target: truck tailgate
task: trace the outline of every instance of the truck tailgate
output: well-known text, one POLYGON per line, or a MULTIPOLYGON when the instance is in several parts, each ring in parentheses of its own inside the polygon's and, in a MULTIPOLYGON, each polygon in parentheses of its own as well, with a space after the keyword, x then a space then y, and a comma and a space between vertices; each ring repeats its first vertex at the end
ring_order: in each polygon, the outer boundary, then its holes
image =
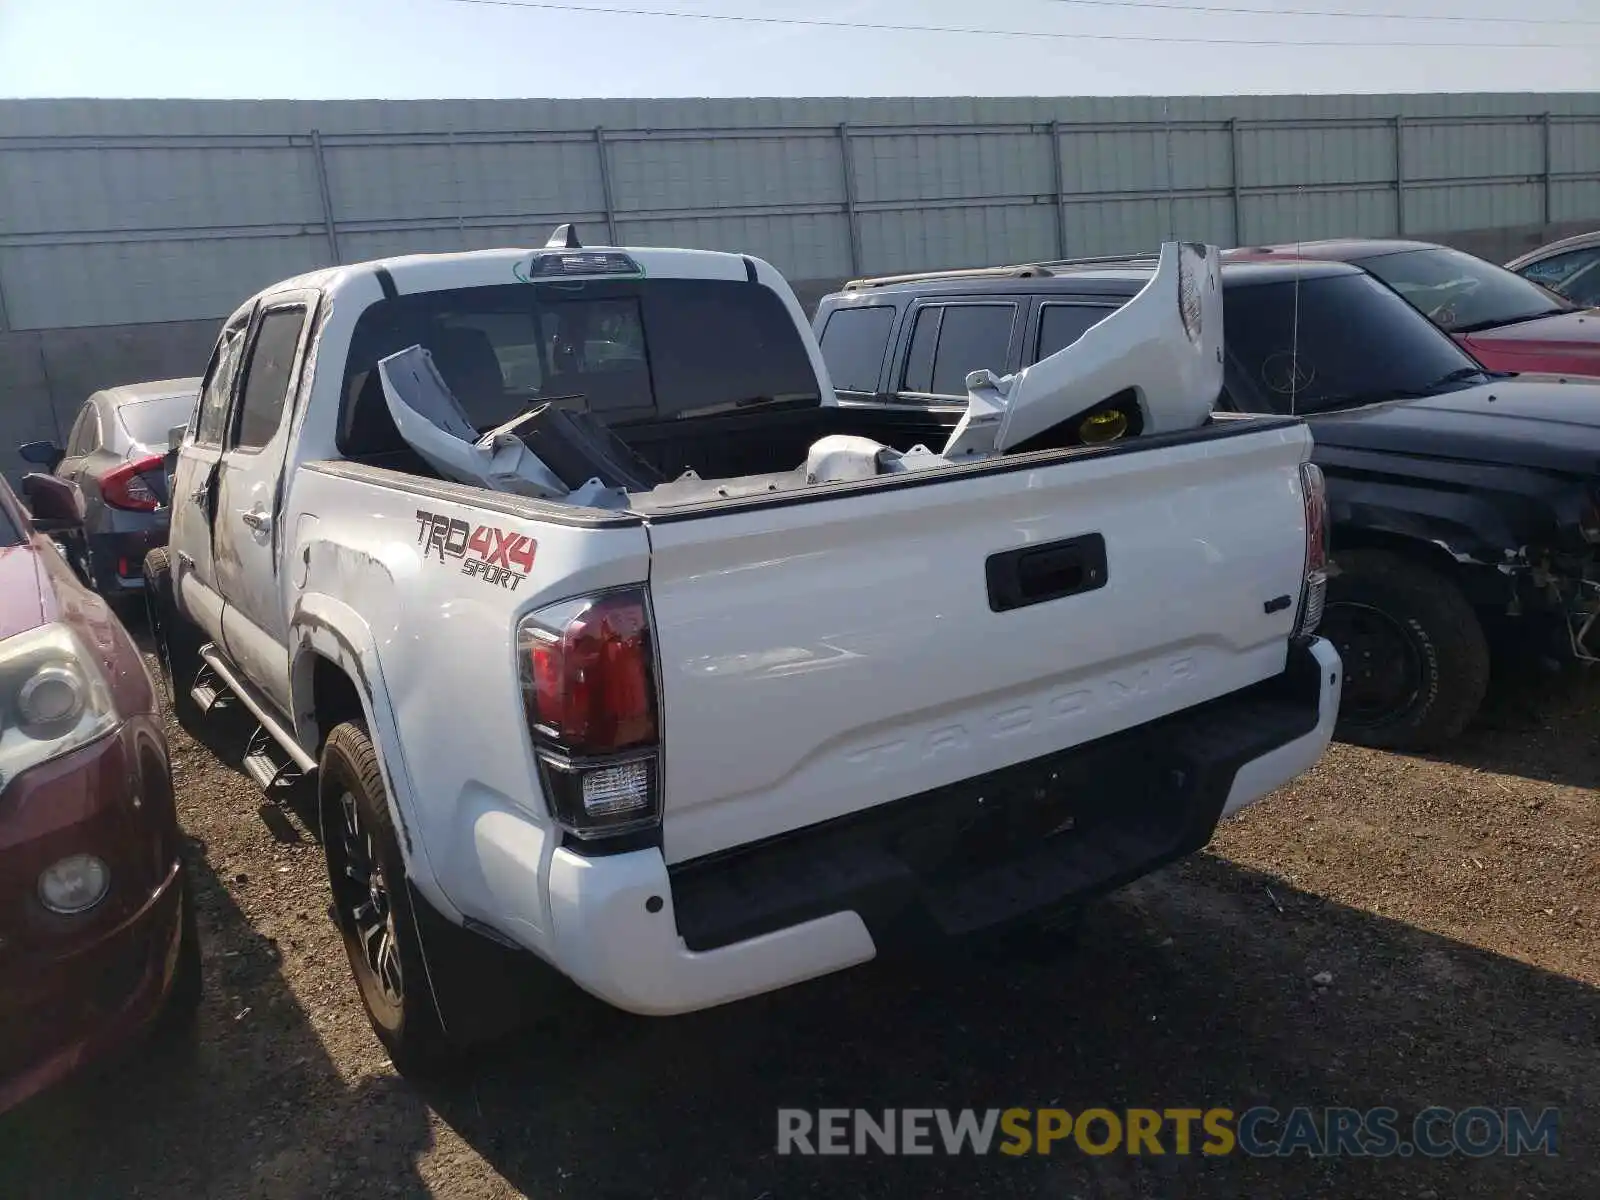
POLYGON ((664 729, 664 848, 668 863, 683 862, 1049 754, 1221 696, 1282 672, 1302 584, 1305 529, 1298 464, 1309 454, 1309 434, 1301 424, 1223 422, 1175 443, 1163 438, 1064 461, 1027 462, 760 507, 651 519, 651 584, 661 658, 664 729))

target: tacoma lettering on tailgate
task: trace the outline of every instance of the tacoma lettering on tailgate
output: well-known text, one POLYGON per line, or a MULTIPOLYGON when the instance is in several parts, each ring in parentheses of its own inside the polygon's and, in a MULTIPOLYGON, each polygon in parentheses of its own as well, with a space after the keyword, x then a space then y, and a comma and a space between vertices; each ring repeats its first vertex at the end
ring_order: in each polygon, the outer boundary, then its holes
POLYGON ((461 573, 513 591, 531 573, 537 545, 534 539, 525 535, 485 525, 474 526, 458 518, 418 510, 416 516, 419 523, 418 544, 422 546, 424 557, 431 557, 436 553, 440 563, 461 559, 461 573))

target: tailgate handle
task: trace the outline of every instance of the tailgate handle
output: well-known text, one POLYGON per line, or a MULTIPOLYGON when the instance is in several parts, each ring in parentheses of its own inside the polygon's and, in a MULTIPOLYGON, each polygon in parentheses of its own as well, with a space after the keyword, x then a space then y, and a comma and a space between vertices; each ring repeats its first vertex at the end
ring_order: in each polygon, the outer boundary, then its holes
POLYGON ((991 555, 985 563, 991 611, 1001 612, 1100 589, 1108 581, 1104 536, 1095 533, 1061 541, 991 555))

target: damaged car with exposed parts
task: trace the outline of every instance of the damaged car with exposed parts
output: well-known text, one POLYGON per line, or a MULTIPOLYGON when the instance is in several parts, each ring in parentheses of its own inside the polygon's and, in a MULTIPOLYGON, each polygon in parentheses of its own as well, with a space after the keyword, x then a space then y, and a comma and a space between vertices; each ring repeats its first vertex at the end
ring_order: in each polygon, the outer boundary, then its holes
POLYGON ((343 265, 269 287, 225 321, 175 468, 172 541, 145 562, 154 633, 181 720, 197 721, 228 700, 258 721, 243 767, 266 791, 314 790, 335 916, 373 1030, 402 1072, 433 1071, 573 989, 642 1016, 690 1012, 803 982, 920 941, 1059 931, 1086 902, 1206 845, 1219 823, 1315 764, 1332 735, 1342 674, 1335 650, 1315 633, 1325 585, 1324 491, 1304 422, 1280 415, 1214 418, 1223 344, 1217 249, 1168 243, 1146 289, 1090 339, 1014 374, 973 373, 959 414, 891 413, 841 406, 795 294, 772 265, 745 255, 662 248, 584 248, 568 227, 541 250, 513 248, 343 265))
MULTIPOLYGON (((1338 735, 1342 740, 1391 749, 1428 750, 1458 735, 1485 701, 1492 658, 1509 667, 1529 659, 1593 665, 1600 650, 1600 381, 1491 372, 1381 280, 1346 263, 1307 260, 1255 261, 1225 256, 1221 270, 1227 337, 1221 411, 1298 415, 1310 426, 1328 491, 1334 559, 1321 631, 1338 647, 1347 672, 1338 735)), ((1083 338, 1148 284, 1156 261, 1144 255, 853 281, 820 303, 813 327, 844 402, 892 411, 962 411, 954 383, 976 368, 1015 371, 1083 338)))

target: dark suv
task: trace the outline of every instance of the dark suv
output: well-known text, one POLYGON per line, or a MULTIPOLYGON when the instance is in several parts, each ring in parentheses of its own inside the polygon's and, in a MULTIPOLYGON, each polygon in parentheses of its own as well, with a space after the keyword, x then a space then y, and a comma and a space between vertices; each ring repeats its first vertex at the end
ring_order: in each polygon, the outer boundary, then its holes
MULTIPOLYGON (((1490 373, 1383 282, 1346 263, 1230 262, 1223 266, 1226 360, 1219 410, 1304 415, 1312 429, 1329 490, 1336 569, 1321 631, 1337 645, 1347 665, 1339 736, 1368 745, 1420 749, 1456 736, 1479 708, 1488 682, 1491 636, 1523 634, 1559 659, 1600 662, 1600 383, 1490 373)), ((1054 263, 856 281, 821 301, 813 323, 840 403, 964 408, 966 373, 985 368, 1003 376, 1061 350, 1138 292, 1154 274, 1153 257, 1054 263)))

